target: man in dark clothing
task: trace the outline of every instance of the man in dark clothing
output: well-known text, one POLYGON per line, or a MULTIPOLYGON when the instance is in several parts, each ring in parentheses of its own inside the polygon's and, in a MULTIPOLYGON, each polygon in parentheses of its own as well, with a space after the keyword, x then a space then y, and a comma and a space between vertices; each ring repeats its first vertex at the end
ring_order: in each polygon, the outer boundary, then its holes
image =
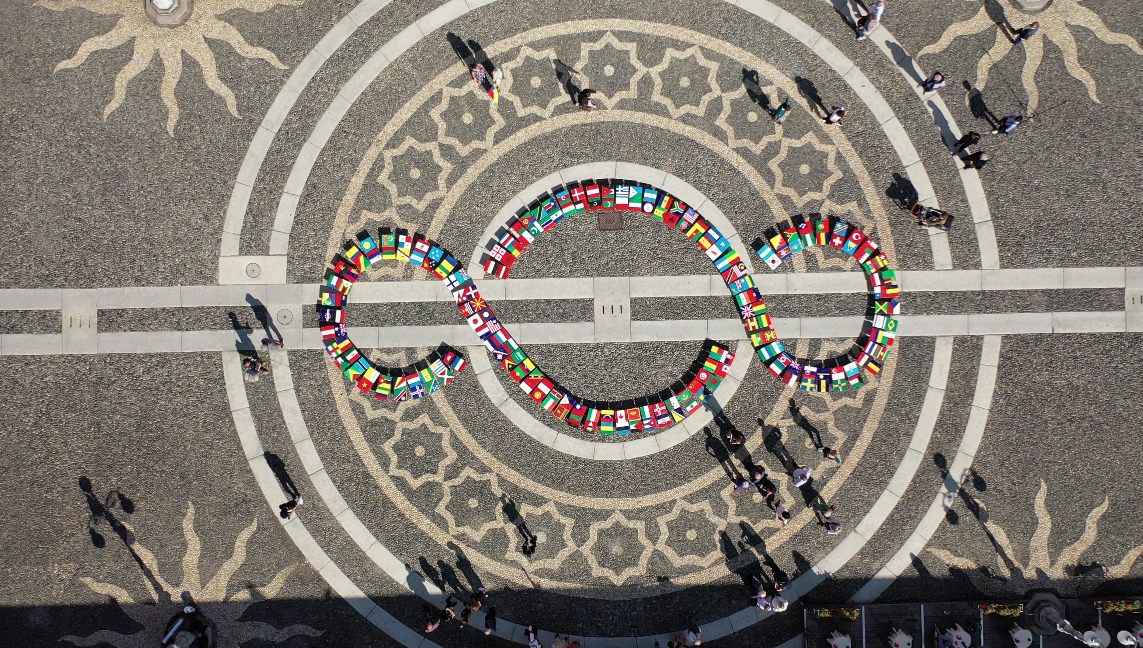
POLYGON ((1003 118, 997 128, 992 131, 992 134, 1009 134, 1019 126, 1025 118, 1019 115, 1008 115, 1003 118))
POLYGON ((984 152, 976 152, 965 159, 965 164, 964 169, 980 169, 991 159, 990 155, 984 152))
POLYGON ((1038 31, 1040 26, 1037 20, 1028 25, 1015 31, 1016 36, 1013 42, 1014 46, 1019 45, 1024 41, 1028 40, 1034 36, 1038 31))
POLYGON ((970 131, 959 139, 956 143, 956 147, 952 155, 958 155, 969 147, 977 144, 981 139, 981 135, 974 131, 970 131))

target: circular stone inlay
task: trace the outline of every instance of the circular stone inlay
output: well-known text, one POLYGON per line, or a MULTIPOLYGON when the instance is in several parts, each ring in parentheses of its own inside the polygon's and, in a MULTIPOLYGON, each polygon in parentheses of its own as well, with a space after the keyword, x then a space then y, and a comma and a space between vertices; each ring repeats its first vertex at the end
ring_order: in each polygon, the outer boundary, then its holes
POLYGON ((246 266, 245 271, 246 275, 251 278, 255 278, 259 276, 261 271, 260 266, 256 263, 250 263, 246 266))
POLYGON ((415 180, 421 178, 421 170, 416 167, 412 167, 409 172, 409 177, 415 180))
POLYGON ((293 320, 293 312, 289 309, 280 309, 277 314, 277 319, 280 324, 287 325, 291 324, 293 320))

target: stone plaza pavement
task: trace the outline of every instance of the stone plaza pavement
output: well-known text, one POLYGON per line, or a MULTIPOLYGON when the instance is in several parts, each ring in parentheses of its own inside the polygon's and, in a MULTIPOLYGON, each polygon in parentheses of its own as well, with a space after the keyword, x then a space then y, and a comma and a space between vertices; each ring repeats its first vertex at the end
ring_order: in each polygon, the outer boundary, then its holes
POLYGON ((819 606, 1022 600, 1041 589, 1086 602, 1143 594, 1143 505, 1138 497, 1143 329, 1143 225, 1132 217, 1143 161, 1131 114, 1143 88, 1143 5, 1102 0, 889 0, 881 25, 859 42, 853 22, 868 10, 856 0, 562 0, 196 0, 184 24, 160 27, 128 0, 13 0, 0 4, 0 242, 0 470, 9 502, 0 536, 0 627, 21 646, 155 646, 181 603, 194 600, 214 622, 221 646, 525 646, 528 623, 592 647, 661 645, 690 625, 714 646, 824 646, 803 616, 819 606), (625 212, 621 229, 602 231, 595 213, 572 208, 556 227, 504 234, 546 192, 582 189, 603 178, 651 187, 692 207, 717 234, 666 234, 672 215, 625 212), (318 317, 342 317, 364 364, 411 367, 445 343, 467 364, 425 376, 424 397, 396 402, 369 397, 379 380, 331 359, 336 326, 318 317), (859 387, 835 371, 825 383, 780 378, 773 340, 807 364, 865 352, 859 387), (449 596, 468 602, 484 586, 498 614, 495 634, 451 624, 424 631, 449 596), (681 393, 713 346, 730 351, 712 379, 713 401, 671 421, 669 396, 681 393), (438 255, 420 269, 393 262, 384 234, 419 232, 466 270, 480 296, 438 255), (797 234, 796 224, 846 223, 878 243, 882 268, 859 263, 860 252, 797 234), (379 245, 344 301, 326 274, 331 261, 364 231, 379 245), (493 320, 553 383, 517 376, 482 328, 493 320), (735 490, 735 478, 762 466, 792 517, 783 525, 758 490, 735 490), (751 598, 750 579, 790 582, 786 612, 761 611, 751 598), (659 423, 605 428, 598 411, 651 410, 666 399, 659 423), (970 130, 993 160, 968 170, 949 147, 970 130), (591 427, 554 420, 550 389, 589 400, 562 419, 597 416, 591 427), (918 227, 908 213, 916 202, 955 215, 950 232, 918 227), (770 268, 772 236, 789 226, 807 249, 770 268), (475 60, 499 71, 496 102, 468 73, 475 60), (828 535, 814 504, 837 504, 842 531, 828 535), (1015 47, 1008 32, 1036 20, 1041 32, 1015 47), (990 131, 1009 114, 1032 117, 1006 136, 990 131), (251 382, 242 360, 263 358, 271 373, 251 382), (295 518, 277 516, 292 490, 305 496, 295 518), (811 485, 795 487, 788 472, 803 464, 814 469, 811 485), (572 93, 594 88, 595 111, 577 110, 572 93), (720 438, 728 422, 747 436, 737 451, 720 438), (926 93, 919 83, 939 69, 949 85, 926 93), (849 109, 840 127, 824 121, 836 105, 849 109), (259 350, 265 337, 284 339, 284 349, 259 350), (836 464, 815 451, 823 443, 841 454, 836 464))

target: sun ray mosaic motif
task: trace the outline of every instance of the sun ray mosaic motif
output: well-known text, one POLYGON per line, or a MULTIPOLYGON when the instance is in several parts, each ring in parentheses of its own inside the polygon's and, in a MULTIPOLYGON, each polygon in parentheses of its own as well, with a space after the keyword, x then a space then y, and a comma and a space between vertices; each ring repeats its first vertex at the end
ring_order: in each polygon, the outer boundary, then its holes
POLYGON ((166 130, 172 137, 181 112, 174 92, 183 73, 183 51, 199 64, 206 86, 224 100, 231 115, 239 117, 236 95, 219 77, 215 56, 207 43, 207 39, 226 42, 240 55, 246 58, 263 60, 279 69, 287 68, 271 50, 249 44, 235 27, 218 16, 239 9, 259 14, 280 5, 300 6, 304 0, 196 0, 188 21, 176 27, 165 27, 152 22, 146 14, 143 0, 39 0, 35 5, 58 11, 80 8, 96 14, 120 16, 119 20, 109 32, 85 40, 72 57, 57 64, 53 72, 80 67, 96 52, 115 49, 133 40, 133 53, 129 62, 120 69, 115 79, 112 98, 103 109, 104 120, 124 103, 130 82, 147 68, 157 55, 164 67, 159 93, 167 110, 166 130))
POLYGON ((1090 512, 1086 518, 1084 531, 1076 541, 1064 548, 1054 560, 1048 552, 1053 523, 1046 505, 1048 487, 1042 479, 1040 488, 1034 502, 1037 525, 1029 543, 1027 563, 1021 563, 1006 530, 990 520, 982 523, 996 551, 996 574, 987 567, 943 549, 929 548, 930 552, 951 568, 962 570, 981 593, 990 598, 1010 600, 1020 599, 1030 592, 1042 590, 1054 590, 1067 597, 1083 597, 1105 580, 1122 578, 1130 573, 1135 563, 1143 553, 1143 544, 1135 546, 1126 553, 1118 564, 1077 573, 1081 559, 1098 539, 1100 520, 1110 507, 1110 499, 1105 497, 1104 501, 1090 512))
MULTIPOLYGON (((996 31, 994 43, 978 60, 976 86, 983 89, 987 86, 992 68, 1004 57, 1023 48, 1025 59, 1021 80, 1028 98, 1027 111, 1033 114, 1040 102, 1039 91, 1035 78, 1045 56, 1044 44, 1048 39, 1060 50, 1066 70, 1084 85, 1090 98, 1098 104, 1099 100, 1096 81, 1080 62, 1078 49, 1072 27, 1084 27, 1106 44, 1126 46, 1137 54, 1143 55, 1143 47, 1131 36, 1111 30, 1096 13, 1082 4, 1082 0, 1056 0, 1041 12, 1031 14, 1022 12, 1008 0, 995 0, 985 3, 973 17, 950 25, 938 41, 925 47, 918 52, 918 57, 944 52, 958 37, 976 35, 991 29, 996 31), (1035 36, 1015 48, 1001 24, 1006 20, 1013 28, 1020 28, 1037 20, 1040 24, 1040 32, 1035 36)), ((978 5, 980 0, 970 0, 978 5)))
POLYGON ((110 630, 101 630, 85 637, 65 636, 59 639, 80 646, 112 645, 118 648, 150 648, 163 633, 168 620, 184 606, 183 598, 189 596, 216 626, 218 648, 239 648, 244 643, 256 638, 278 642, 300 635, 319 637, 324 632, 306 625, 296 624, 281 629, 266 623, 242 618, 249 606, 256 602, 275 597, 296 568, 296 564, 283 569, 266 585, 259 587, 242 587, 227 597, 232 579, 247 560, 247 544, 257 529, 257 520, 253 520, 235 539, 232 553, 208 582, 202 583, 200 564, 202 543, 194 528, 195 508, 189 503, 182 525, 186 548, 182 561, 182 583, 176 584, 167 581, 154 554, 139 542, 134 529, 124 523, 132 538, 129 548, 146 572, 140 580, 150 600, 136 600, 125 587, 84 577, 79 580, 92 592, 109 597, 116 602, 124 613, 144 628, 127 636, 110 630))

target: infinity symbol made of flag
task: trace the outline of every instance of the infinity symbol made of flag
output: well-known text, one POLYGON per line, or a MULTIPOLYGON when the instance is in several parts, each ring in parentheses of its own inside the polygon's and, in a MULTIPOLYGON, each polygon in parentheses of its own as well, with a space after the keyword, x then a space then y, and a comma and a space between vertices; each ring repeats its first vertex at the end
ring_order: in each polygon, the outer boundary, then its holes
MULTIPOLYGON (((752 244, 754 251, 773 270, 792 255, 815 245, 835 248, 857 259, 866 273, 872 295, 862 331, 851 351, 827 360, 803 360, 788 352, 773 329, 765 301, 729 240, 692 208, 659 188, 622 180, 586 180, 541 195, 496 231, 481 259, 484 271, 504 279, 521 253, 540 235, 569 215, 598 210, 620 210, 647 213, 695 243, 718 269, 735 301, 750 342, 768 370, 786 384, 815 392, 841 391, 862 386, 861 372, 878 373, 895 340, 899 307, 896 275, 876 243, 857 227, 829 216, 798 217, 769 230, 752 244)), ((708 339, 694 365, 671 387, 653 395, 617 402, 594 402, 571 394, 537 367, 498 320, 465 269, 445 248, 420 234, 380 228, 377 242, 367 230, 346 242, 325 277, 317 312, 327 352, 361 390, 383 400, 405 401, 436 392, 467 364, 460 354, 444 344, 426 359, 400 370, 373 366, 352 344, 346 327, 344 309, 349 292, 364 270, 378 260, 402 260, 421 267, 446 283, 462 315, 510 377, 543 408, 571 426, 606 435, 667 428, 698 410, 722 380, 735 356, 727 349, 708 339)))

